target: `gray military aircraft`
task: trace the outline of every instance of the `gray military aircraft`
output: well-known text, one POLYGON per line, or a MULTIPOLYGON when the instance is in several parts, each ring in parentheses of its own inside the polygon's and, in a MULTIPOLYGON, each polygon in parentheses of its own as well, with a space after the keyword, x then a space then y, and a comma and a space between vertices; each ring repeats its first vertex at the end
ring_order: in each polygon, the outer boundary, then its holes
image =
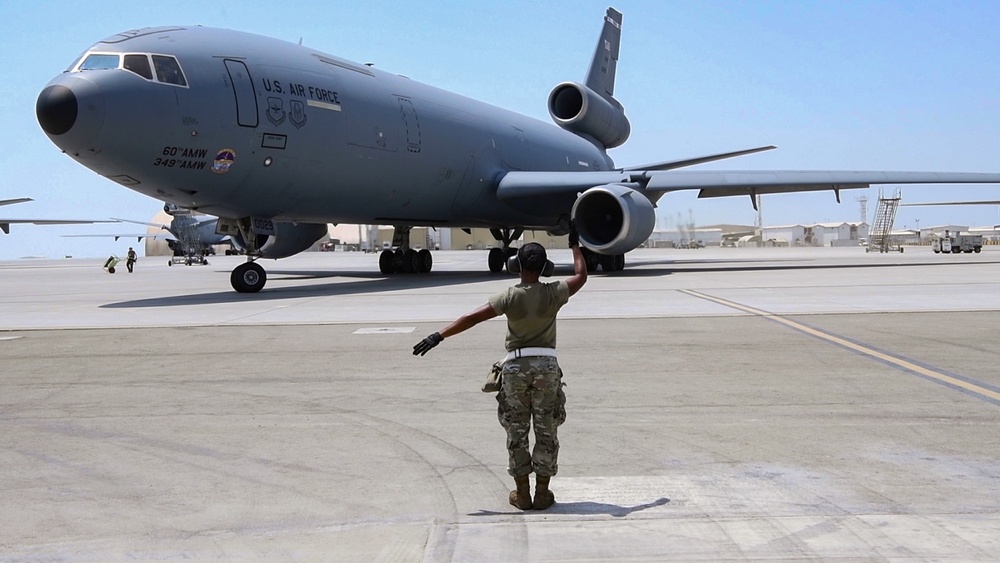
POLYGON ((614 92, 623 15, 609 7, 585 83, 560 82, 548 96, 549 114, 558 127, 303 46, 240 32, 194 26, 155 27, 124 32, 94 44, 42 90, 36 104, 37 119, 51 141, 77 162, 124 186, 157 199, 219 217, 219 229, 245 246, 248 260, 233 270, 230 283, 239 292, 259 292, 267 275, 256 259, 286 257, 306 249, 327 232, 327 222, 394 225, 394 250, 384 251, 378 261, 382 273, 431 271, 432 253, 409 247, 411 227, 489 227, 501 247, 489 251, 489 270, 499 272, 525 228, 562 234, 574 219, 591 269, 622 270, 627 252, 644 243, 654 228, 656 203, 666 192, 697 189, 700 197, 749 196, 753 203, 758 194, 823 190, 839 190, 891 183, 1000 183, 1000 174, 834 171, 678 171, 686 167, 766 150, 771 146, 637 166, 617 167, 606 151, 627 141, 631 126, 614 92))
MULTIPOLYGON (((74 219, 38 219, 20 218, 14 219, 0 218, 0 231, 6 234, 10 234, 10 224, 17 224, 54 225, 81 224, 86 224, 116 222, 114 219, 104 220, 74 219)), ((31 201, 33 201, 32 198, 23 197, 19 198, 0 200, 0 206, 9 205, 31 201)))
POLYGON ((190 209, 180 208, 172 204, 165 204, 163 210, 172 217, 169 224, 148 222, 115 217, 114 221, 156 227, 169 234, 131 233, 92 234, 63 235, 70 238, 114 237, 115 241, 121 238, 136 238, 139 243, 146 238, 150 238, 166 240, 168 246, 173 253, 173 258, 167 264, 208 265, 207 256, 215 253, 215 245, 230 245, 225 254, 238 254, 241 250, 229 236, 217 233, 218 218, 209 215, 193 213, 190 209))

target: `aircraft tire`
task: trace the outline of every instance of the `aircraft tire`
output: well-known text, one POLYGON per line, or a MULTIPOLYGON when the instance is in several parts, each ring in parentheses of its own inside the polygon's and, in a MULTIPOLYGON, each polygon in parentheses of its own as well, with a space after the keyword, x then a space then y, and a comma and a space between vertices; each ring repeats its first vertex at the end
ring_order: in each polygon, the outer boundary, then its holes
POLYGON ((417 254, 416 258, 418 266, 417 271, 419 273, 428 273, 432 270, 433 264, 433 256, 429 249, 421 249, 417 254))
POLYGON ((623 271, 625 267, 625 254, 617 254, 613 256, 612 265, 612 271, 623 271))
POLYGON ((114 267, 110 267, 108 270, 109 274, 114 274, 116 270, 115 269, 114 267))
POLYGON ((498 248, 490 248, 488 256, 488 266, 491 273, 499 273, 503 271, 506 262, 503 249, 498 248))
POLYGON ((380 253, 379 260, 379 264, 380 272, 384 275, 390 275, 394 274, 396 270, 395 263, 395 257, 393 251, 389 250, 384 250, 380 253))
POLYGON ((586 267, 588 273, 592 273, 597 271, 598 267, 601 263, 601 255, 587 249, 582 250, 584 256, 586 267))
POLYGON ((417 250, 408 249, 403 251, 401 261, 402 266, 401 271, 404 273, 419 273, 419 263, 417 250))
POLYGON ((264 286, 266 282, 266 272, 261 266, 253 262, 247 262, 236 267, 231 274, 231 284, 236 291, 242 293, 255 293, 260 291, 264 286))

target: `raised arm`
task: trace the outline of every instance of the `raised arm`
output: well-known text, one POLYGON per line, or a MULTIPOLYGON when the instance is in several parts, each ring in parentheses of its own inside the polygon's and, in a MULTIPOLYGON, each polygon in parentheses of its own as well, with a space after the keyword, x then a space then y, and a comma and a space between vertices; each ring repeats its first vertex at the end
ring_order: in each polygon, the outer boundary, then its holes
POLYGON ((579 242, 579 236, 574 222, 570 222, 569 245, 573 253, 574 275, 566 280, 569 290, 569 295, 571 296, 578 292, 587 281, 588 275, 586 264, 579 242))

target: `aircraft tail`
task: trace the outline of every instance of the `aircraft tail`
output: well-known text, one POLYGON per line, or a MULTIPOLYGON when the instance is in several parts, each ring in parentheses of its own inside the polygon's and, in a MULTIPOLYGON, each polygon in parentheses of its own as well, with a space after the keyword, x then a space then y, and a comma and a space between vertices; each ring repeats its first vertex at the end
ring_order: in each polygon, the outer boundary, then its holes
POLYGON ((604 25, 596 47, 586 81, 586 86, 617 107, 622 107, 614 98, 614 92, 617 64, 619 56, 621 37, 622 14, 613 8, 609 7, 604 18, 604 25))
POLYGON ((613 8, 608 8, 604 19, 604 23, 585 83, 565 82, 557 85, 549 95, 548 104, 549 113, 555 123, 562 128, 589 139, 605 149, 617 147, 626 141, 630 133, 630 124, 624 113, 623 106, 613 97, 621 36, 622 14, 613 8))

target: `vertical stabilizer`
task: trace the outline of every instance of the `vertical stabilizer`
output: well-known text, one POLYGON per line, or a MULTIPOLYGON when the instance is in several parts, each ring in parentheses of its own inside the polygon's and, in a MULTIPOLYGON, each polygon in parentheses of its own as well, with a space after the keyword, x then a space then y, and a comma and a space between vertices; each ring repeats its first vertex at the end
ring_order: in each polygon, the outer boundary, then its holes
POLYGON ((621 34, 622 14, 610 6, 606 12, 605 21, 586 80, 586 86, 616 106, 621 107, 619 103, 613 98, 617 63, 619 56, 621 34))

